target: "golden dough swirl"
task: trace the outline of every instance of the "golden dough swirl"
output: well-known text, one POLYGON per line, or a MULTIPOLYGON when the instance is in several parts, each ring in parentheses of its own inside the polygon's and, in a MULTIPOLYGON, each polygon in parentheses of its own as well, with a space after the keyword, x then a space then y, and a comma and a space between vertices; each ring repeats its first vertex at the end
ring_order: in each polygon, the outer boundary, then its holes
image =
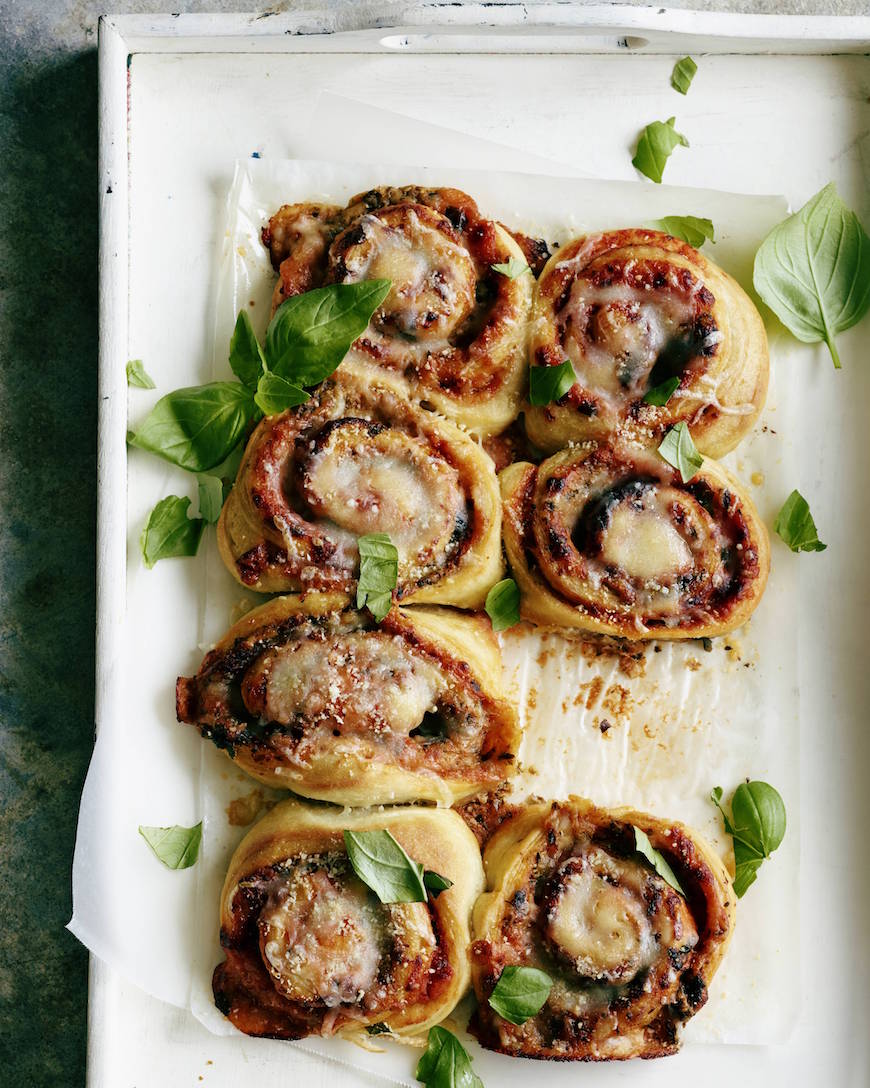
POLYGON ((313 593, 300 597, 280 597, 254 610, 237 623, 206 657, 196 677, 178 679, 176 696, 178 720, 193 724, 248 773, 268 786, 343 805, 364 805, 421 800, 452 802, 498 787, 513 771, 519 736, 515 712, 503 697, 500 651, 487 619, 440 608, 393 609, 378 626, 367 613, 353 610, 344 596, 313 593))
POLYGON ((369 279, 390 279, 394 285, 365 332, 353 345, 347 357, 416 399, 425 402, 481 437, 500 432, 517 416, 525 382, 527 322, 534 278, 527 273, 511 279, 493 270, 493 265, 540 255, 540 245, 523 237, 519 243, 500 225, 482 217, 473 199, 458 190, 406 186, 376 188, 354 197, 346 208, 307 204, 285 205, 273 216, 262 234, 279 277, 273 297, 273 311, 288 297, 327 283, 351 283, 369 279))
POLYGON ((550 453, 574 441, 621 438, 655 447, 673 424, 685 420, 701 453, 718 458, 734 448, 753 426, 763 407, 768 386, 769 360, 765 329, 756 308, 740 286, 720 268, 688 244, 657 231, 634 228, 579 237, 562 247, 549 261, 536 286, 528 353, 533 366, 556 366, 570 359, 577 377, 575 385, 556 403, 528 409, 525 418, 529 438, 542 449, 550 453), (646 405, 643 398, 649 390, 674 377, 680 382, 665 406, 646 405))
POLYGON ((469 984, 470 910, 484 883, 480 855, 473 836, 455 811, 439 809, 393 809, 345 811, 291 800, 279 804, 246 835, 232 857, 221 896, 221 942, 227 957, 213 972, 215 1004, 239 1030, 251 1035, 295 1039, 310 1035, 364 1036, 366 1026, 378 1024, 398 1035, 422 1033, 449 1014, 469 984), (342 832, 388 829, 413 860, 453 882, 453 886, 424 903, 383 904, 354 874, 347 857, 342 832))
POLYGON ((500 503, 493 463, 479 445, 453 423, 416 407, 390 389, 346 364, 314 392, 305 405, 262 421, 249 440, 234 487, 223 508, 218 527, 219 550, 228 568, 244 586, 262 592, 317 590, 354 591, 359 567, 358 536, 386 532, 400 553, 396 599, 421 603, 447 603, 470 608, 482 606, 487 590, 501 576, 500 503))
POLYGON ((761 598, 769 569, 769 540, 752 502, 737 481, 710 459, 688 483, 654 451, 591 444, 560 452, 537 466, 517 462, 500 474, 504 507, 504 541, 508 560, 521 591, 521 614, 533 623, 576 628, 633 639, 713 637, 745 623, 761 598))
POLYGON ((516 810, 496 831, 483 852, 487 889, 474 908, 472 975, 479 1006, 472 1029, 485 1047, 513 1055, 537 1058, 600 1060, 658 1056, 674 1052, 678 1044, 678 1026, 705 1004, 708 986, 724 954, 733 929, 735 896, 726 869, 711 847, 683 826, 627 809, 603 810, 576 796, 565 802, 533 802, 516 810), (506 966, 534 967, 547 972, 554 984, 541 1011, 520 1026, 499 1017, 487 1001, 506 966), (668 884, 636 850, 634 828, 639 827, 672 867, 685 896, 668 884))

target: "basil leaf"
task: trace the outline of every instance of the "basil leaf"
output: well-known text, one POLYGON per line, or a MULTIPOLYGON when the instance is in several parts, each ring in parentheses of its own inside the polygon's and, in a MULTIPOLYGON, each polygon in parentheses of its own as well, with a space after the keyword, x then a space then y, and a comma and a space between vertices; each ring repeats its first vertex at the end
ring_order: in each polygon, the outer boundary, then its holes
POLYGON ((269 369, 297 386, 313 386, 329 376, 339 365, 353 342, 365 331, 374 312, 387 296, 391 286, 391 280, 378 279, 346 284, 332 284, 289 298, 278 308, 267 329, 265 351, 269 369))
POLYGON ((254 403, 249 389, 236 382, 217 382, 197 387, 178 389, 159 400, 138 431, 128 436, 128 444, 156 454, 171 463, 193 472, 205 472, 220 464, 240 441, 254 412, 254 403))
POLYGON ((651 221, 650 226, 681 240, 696 248, 700 248, 707 239, 715 243, 715 230, 712 220, 693 216, 667 216, 661 219, 651 221))
POLYGON ((520 613, 519 609, 520 595, 517 583, 511 578, 507 578, 495 584, 489 591, 485 601, 485 609, 491 620, 493 631, 497 632, 510 628, 520 621, 520 613))
POLYGON ((732 837, 735 857, 735 873, 734 886, 736 897, 741 898, 756 879, 758 867, 781 845, 786 829, 786 810, 780 794, 768 784, 760 781, 753 781, 739 785, 731 799, 731 818, 721 804, 723 792, 717 785, 711 793, 711 800, 721 812, 726 832, 732 837))
POLYGON ((214 475, 197 475, 199 515, 207 524, 213 524, 218 521, 224 500, 222 479, 214 475))
POLYGON ((140 539, 141 550, 146 565, 150 570, 159 560, 171 557, 192 556, 196 554, 205 523, 201 518, 190 518, 187 512, 191 502, 190 498, 171 495, 158 502, 149 515, 140 539))
POLYGON ((779 511, 774 523, 774 530, 793 552, 808 551, 823 551, 828 546, 820 541, 814 520, 811 514, 808 504, 799 491, 793 490, 779 511))
POLYGON ((663 406, 667 404, 670 398, 679 386, 680 380, 678 376, 673 376, 660 384, 649 389, 643 397, 643 401, 647 404, 654 406, 663 406))
POLYGON ((841 366, 834 337, 857 323, 870 307, 870 241, 855 213, 848 209, 838 195, 834 183, 829 183, 797 212, 775 227, 762 242, 755 259, 753 280, 756 292, 798 340, 810 343, 826 341, 836 368, 841 366))
POLYGON ((440 1026, 436 1026, 429 1029, 426 1051, 419 1060, 415 1074, 416 1078, 428 1088, 484 1088, 483 1082, 473 1071, 470 1056, 454 1034, 440 1026))
POLYGON ((685 893, 671 867, 662 854, 653 847, 647 834, 639 828, 634 825, 635 841, 635 848, 640 853, 650 862, 657 873, 675 890, 681 895, 685 897, 685 893))
POLYGON ((697 71, 697 63, 689 56, 687 56, 676 62, 671 75, 671 86, 681 94, 686 95, 697 71))
POLYGON ((507 966, 503 970, 491 995, 488 1000, 489 1004, 499 1016, 515 1025, 521 1025, 537 1014, 547 1001, 553 985, 553 980, 544 972, 538 969, 520 966, 507 966))
POLYGON ((566 360, 558 366, 531 366, 529 377, 530 388, 529 395, 530 403, 534 406, 543 406, 557 401, 567 393, 577 381, 576 375, 570 360, 566 360))
POLYGON ((512 280, 531 270, 525 260, 519 258, 511 257, 507 263, 496 263, 491 266, 493 270, 503 275, 512 280))
POLYGON ((345 830, 343 834, 345 846, 350 862, 356 874, 378 897, 383 904, 425 902, 427 898, 423 877, 423 866, 411 859, 388 830, 353 832, 345 830))
POLYGON ((243 384, 253 391, 257 389, 258 381, 265 368, 265 357, 252 326, 248 313, 242 309, 238 315, 234 330, 230 342, 229 363, 233 372, 243 384))
POLYGON ((437 899, 441 892, 447 890, 453 886, 453 882, 434 871, 430 870, 425 870, 423 876, 424 887, 430 892, 433 899, 437 899))
POLYGON ((656 183, 661 183, 665 166, 669 157, 677 146, 689 146, 687 139, 674 129, 675 117, 670 117, 667 122, 655 121, 647 125, 641 134, 632 163, 637 170, 656 183))
POLYGON ((659 454, 670 464, 679 470, 683 483, 689 482, 696 474, 703 464, 703 457, 696 448, 693 441, 687 424, 681 421, 668 431, 658 449, 659 454))
POLYGON ((390 610, 392 599, 392 590, 397 586, 398 562, 398 552, 386 533, 375 533, 361 536, 358 541, 360 560, 360 571, 357 592, 356 605, 358 609, 367 607, 377 621, 382 620, 390 610))
POLYGON ((370 1035, 374 1036, 387 1034, 388 1035, 393 1034, 390 1028, 385 1022, 378 1022, 367 1026, 366 1027, 366 1032, 370 1035))
POLYGON ((145 370, 141 359, 129 360, 126 366, 126 374, 128 386, 146 389, 154 389, 156 386, 153 380, 145 370))
POLYGON ((255 403, 265 416, 272 416, 277 415, 292 407, 299 405, 309 399, 309 395, 303 390, 287 381, 278 375, 267 370, 259 379, 254 399, 255 403))
POLYGON ((138 830, 154 854, 167 868, 175 870, 188 868, 194 865, 197 860, 202 838, 202 821, 191 828, 176 825, 169 827, 159 827, 139 826, 138 830))

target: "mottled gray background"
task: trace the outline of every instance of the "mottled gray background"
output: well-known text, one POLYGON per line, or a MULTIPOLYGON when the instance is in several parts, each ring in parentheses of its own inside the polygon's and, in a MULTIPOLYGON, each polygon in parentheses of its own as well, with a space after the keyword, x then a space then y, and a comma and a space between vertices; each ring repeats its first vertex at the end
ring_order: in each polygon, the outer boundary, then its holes
MULTIPOLYGON (((0 441, 0 919, 0 1080, 29 1088, 84 1084, 87 954, 63 928, 71 912, 69 880, 78 799, 92 744, 94 597, 96 370, 97 356, 96 51, 98 4, 76 0, 0 0, 0 441)), ((748 12, 860 14, 870 12, 870 0, 672 0, 670 6, 748 12)), ((178 0, 133 0, 119 10, 182 12, 311 9, 323 3, 185 3, 178 0)))

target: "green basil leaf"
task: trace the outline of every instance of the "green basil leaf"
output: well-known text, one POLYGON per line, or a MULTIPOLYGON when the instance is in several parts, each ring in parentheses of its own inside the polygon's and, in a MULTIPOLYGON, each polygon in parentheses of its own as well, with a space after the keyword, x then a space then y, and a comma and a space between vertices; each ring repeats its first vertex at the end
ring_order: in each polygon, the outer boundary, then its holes
POLYGON ((488 1000, 489 1004, 499 1016, 515 1025, 521 1025, 537 1014, 547 1001, 553 985, 553 980, 544 972, 535 968, 519 966, 507 966, 503 970, 488 1000))
POLYGON ((741 898, 756 879, 758 867, 781 845, 786 829, 786 810, 780 794, 768 784, 760 781, 753 781, 739 785, 731 799, 731 818, 721 804, 722 787, 714 787, 710 797, 722 815, 726 832, 732 837, 735 860, 735 873, 734 886, 736 897, 741 898))
POLYGON ((427 1048, 418 1063, 415 1074, 416 1078, 428 1088, 484 1088, 482 1080, 474 1073, 469 1055, 456 1036, 441 1026, 429 1028, 427 1048))
POLYGON ((333 284, 289 298, 278 308, 267 330, 265 352, 269 369, 299 387, 316 385, 330 375, 339 365, 353 342, 365 331, 374 312, 387 296, 392 281, 380 279, 347 284, 333 284))
POLYGON ((643 397, 644 402, 653 406, 663 406, 667 404, 670 398, 679 386, 680 380, 678 376, 673 376, 660 384, 649 389, 643 397))
POLYGON ((635 848, 640 853, 650 862, 657 873, 675 890, 681 895, 685 897, 685 893, 671 867, 662 854, 653 847, 646 833, 634 825, 635 841, 635 848))
POLYGON ((129 444, 156 454, 171 463, 193 472, 207 472, 222 462, 240 441, 255 410, 252 395, 246 387, 236 382, 217 382, 201 386, 176 390, 159 400, 138 431, 127 436, 129 444))
POLYGON ((453 882, 434 871, 430 870, 425 870, 423 876, 424 887, 430 892, 433 899, 437 899, 441 892, 447 890, 453 886, 453 882))
POLYGON ((259 379, 265 368, 265 356, 252 326, 248 313, 242 309, 238 315, 230 343, 229 362, 233 372, 243 384, 253 391, 257 389, 259 379))
POLYGON ((144 369, 143 361, 140 359, 129 360, 126 366, 126 374, 128 386, 146 389, 154 389, 156 386, 153 380, 144 369))
POLYGON ((138 830, 154 854, 167 868, 175 870, 188 868, 194 865, 197 860, 202 838, 202 821, 191 828, 176 825, 169 827, 159 827, 139 826, 138 830))
POLYGON ((656 183, 661 183, 665 166, 669 157, 677 146, 689 146, 687 139, 674 129, 675 118, 671 117, 665 122, 655 121, 647 125, 641 134, 632 163, 637 170, 656 183))
POLYGON ((658 449, 659 454, 670 464, 679 471, 683 482, 689 482, 696 474, 703 464, 703 457, 695 446, 686 422, 680 422, 668 431, 658 449))
POLYGON ((150 513, 140 539, 141 550, 146 565, 150 570, 160 559, 191 556, 196 554, 205 524, 201 518, 189 518, 188 511, 191 499, 170 495, 158 502, 150 513))
POLYGON ((530 403, 534 406, 543 406, 557 401, 567 393, 577 381, 576 375, 570 360, 566 360, 558 366, 531 366, 529 376, 530 389, 529 394, 530 403))
POLYGON ((278 375, 267 370, 259 379, 254 400, 258 408, 263 412, 264 416, 272 416, 277 415, 308 400, 309 396, 305 391, 287 381, 278 375))
POLYGON ((520 613, 519 609, 520 595, 518 586, 514 579, 507 578, 495 584, 489 591, 485 601, 485 609, 491 620, 493 631, 497 632, 510 628, 520 621, 520 613))
POLYGON ((799 491, 793 490, 778 513, 774 523, 774 531, 787 545, 793 552, 808 551, 823 551, 828 546, 820 541, 814 520, 811 514, 808 504, 799 491))
POLYGON ((689 55, 676 62, 671 75, 671 86, 681 94, 686 95, 697 71, 697 64, 689 55))
POLYGON ((350 862, 356 874, 378 897, 383 904, 425 902, 427 898, 423 877, 423 866, 411 859, 388 830, 353 832, 345 830, 343 834, 345 846, 350 862))
POLYGON ((699 249, 707 239, 715 243, 715 230, 712 220, 693 216, 667 216, 661 219, 651 221, 650 226, 685 242, 694 247, 699 249))
POLYGON ((521 275, 531 271, 530 267, 525 260, 518 258, 512 257, 505 263, 496 263, 491 266, 493 270, 503 275, 512 280, 517 278, 521 275))
POLYGON ((858 218, 840 199, 834 184, 830 183, 797 212, 776 226, 765 238, 756 254, 753 279, 756 292, 798 340, 810 343, 823 341, 827 344, 836 368, 841 366, 834 337, 857 323, 870 307, 870 241, 858 218))
POLYGON ((358 609, 367 607, 377 621, 382 620, 390 610, 393 590, 397 586, 398 563, 398 552, 386 533, 375 533, 361 536, 358 541, 360 560, 360 571, 357 592, 356 605, 358 609))
POLYGON ((208 524, 213 524, 218 521, 224 500, 222 479, 218 476, 202 474, 197 476, 199 512, 199 516, 208 524))

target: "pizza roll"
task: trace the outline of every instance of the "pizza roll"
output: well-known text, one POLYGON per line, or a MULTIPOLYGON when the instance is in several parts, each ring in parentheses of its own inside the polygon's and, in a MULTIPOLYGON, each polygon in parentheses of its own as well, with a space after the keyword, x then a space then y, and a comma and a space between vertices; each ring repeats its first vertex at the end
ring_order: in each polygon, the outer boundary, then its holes
POLYGON ((422 1033, 449 1014, 469 986, 470 911, 484 881, 477 841, 456 813, 445 809, 408 808, 348 811, 290 800, 277 805, 246 835, 232 857, 221 896, 221 942, 227 958, 213 972, 215 1004, 237 1028, 249 1035, 296 1039, 312 1034, 364 1038, 367 1027, 401 1036, 422 1033), (343 831, 360 832, 388 830, 412 860, 453 885, 422 902, 385 903, 356 876, 347 856, 343 831))
POLYGON ((735 280, 687 243, 657 231, 635 228, 581 236, 565 245, 549 260, 536 286, 529 345, 532 366, 557 366, 569 359, 578 380, 558 402, 527 409, 525 420, 530 439, 542 449, 550 453, 574 441, 617 438, 657 447, 668 428, 683 420, 689 425, 698 449, 712 457, 724 456, 751 430, 763 407, 768 387, 769 359, 765 328, 756 307, 735 280), (672 379, 678 381, 665 404, 645 403, 645 395, 672 379))
POLYGON ((218 548, 229 570, 246 587, 263 592, 318 590, 355 591, 359 569, 358 536, 386 532, 400 554, 396 599, 418 603, 440 603, 472 608, 481 606, 490 587, 502 575, 500 498, 493 463, 480 446, 456 425, 419 407, 352 366, 343 366, 300 407, 262 420, 249 440, 235 483, 218 522, 218 548))
POLYGON ((485 1047, 513 1055, 535 1058, 599 1060, 662 1056, 678 1049, 678 1027, 705 1003, 709 984, 725 952, 733 930, 735 897, 725 866, 709 845, 682 825, 627 809, 599 809, 580 797, 561 802, 532 802, 514 812, 497 830, 484 849, 487 892, 475 904, 471 972, 479 1006, 473 1029, 485 1047), (506 967, 537 968, 553 983, 538 1012, 527 1008, 518 1016, 501 1005, 508 1019, 496 1012, 489 1000, 506 967), (639 850, 636 827, 669 866, 678 891, 639 850))
POLYGON ((451 803, 495 788, 513 772, 519 737, 516 713, 503 697, 500 652, 488 619, 441 608, 393 609, 378 626, 367 612, 356 611, 342 595, 310 593, 303 597, 279 597, 247 614, 208 654, 196 676, 177 680, 177 714, 231 756, 237 765, 268 786, 344 805, 365 805, 420 800, 451 803))
MULTIPOLYGON (((502 226, 482 217, 472 198, 458 190, 406 186, 377 188, 353 197, 346 209, 308 204, 284 205, 272 218, 262 234, 279 277, 273 296, 273 311, 288 297, 327 283, 350 283, 370 279, 390 279, 394 285, 347 357, 418 401, 424 402, 481 437, 499 432, 517 416, 525 385, 527 324, 534 277, 527 273, 509 278, 492 267, 513 260, 525 265, 524 250, 502 226)), ((525 252, 539 254, 542 246, 524 238, 525 252)))
POLYGON ((632 639, 712 638, 745 623, 763 595, 769 569, 769 541, 765 527, 742 485, 710 459, 688 483, 656 452, 591 443, 560 452, 537 466, 526 463, 511 464, 500 476, 504 506, 504 542, 508 560, 521 592, 521 616, 539 625, 575 628, 632 639))

